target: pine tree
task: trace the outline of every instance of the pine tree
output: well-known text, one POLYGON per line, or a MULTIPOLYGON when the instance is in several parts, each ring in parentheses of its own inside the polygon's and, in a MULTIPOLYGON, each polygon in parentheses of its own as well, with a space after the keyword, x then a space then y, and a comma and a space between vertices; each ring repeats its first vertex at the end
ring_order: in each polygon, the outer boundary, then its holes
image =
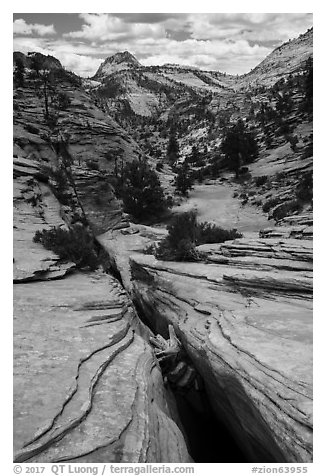
POLYGON ((185 162, 178 168, 176 177, 175 178, 175 183, 176 191, 181 193, 182 195, 187 196, 189 190, 191 189, 194 182, 193 175, 190 169, 188 164, 185 162))
POLYGON ((243 121, 239 120, 237 123, 227 130, 221 144, 221 150, 225 155, 228 161, 229 168, 235 172, 236 177, 238 179, 240 166, 251 162, 258 156, 258 146, 254 135, 246 130, 243 121))
POLYGON ((305 90, 305 106, 304 104, 305 109, 308 113, 312 113, 313 107, 313 62, 312 57, 309 57, 306 64, 306 69, 305 90))
POLYGON ((122 190, 121 194, 123 201, 125 211, 138 219, 144 218, 155 217, 162 213, 166 207, 166 202, 163 190, 156 172, 143 160, 136 160, 124 166, 122 190))
POLYGON ((170 133, 169 141, 167 149, 167 157, 170 163, 173 163, 177 161, 179 157, 179 145, 174 132, 170 133))
POLYGON ((24 87, 25 77, 25 69, 24 64, 21 58, 17 58, 15 62, 14 79, 14 85, 17 87, 24 87))

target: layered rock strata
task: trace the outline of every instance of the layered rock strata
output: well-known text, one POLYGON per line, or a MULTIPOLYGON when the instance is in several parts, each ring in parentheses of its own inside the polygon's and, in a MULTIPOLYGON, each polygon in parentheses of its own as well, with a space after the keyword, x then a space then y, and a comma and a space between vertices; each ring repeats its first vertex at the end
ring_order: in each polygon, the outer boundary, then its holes
POLYGON ((196 369, 204 380, 207 393, 216 416, 226 424, 250 461, 261 462, 308 462, 312 460, 312 240, 241 239, 219 245, 204 245, 198 248, 206 255, 206 262, 194 263, 159 262, 153 256, 134 252, 148 242, 149 230, 141 229, 127 252, 128 246, 131 242, 130 234, 120 235, 119 240, 101 238, 102 243, 110 250, 124 282, 133 293, 135 301, 153 331, 167 337, 167 327, 171 324, 196 369))
POLYGON ((55 226, 66 227, 64 207, 59 203, 42 174, 39 161, 18 156, 14 161, 14 397, 14 457, 17 462, 57 462, 61 461, 82 462, 191 462, 178 418, 173 396, 164 386, 161 372, 150 345, 148 331, 141 323, 131 301, 118 281, 104 272, 76 271, 74 263, 62 262, 57 255, 32 240, 36 231, 55 226))
POLYGON ((15 285, 14 342, 15 353, 14 384, 15 409, 14 418, 16 461, 21 462, 186 462, 190 460, 182 433, 173 419, 173 414, 168 403, 170 399, 164 388, 161 373, 156 363, 144 329, 141 325, 130 301, 117 281, 105 274, 99 272, 94 274, 78 273, 61 280, 31 284, 15 285))

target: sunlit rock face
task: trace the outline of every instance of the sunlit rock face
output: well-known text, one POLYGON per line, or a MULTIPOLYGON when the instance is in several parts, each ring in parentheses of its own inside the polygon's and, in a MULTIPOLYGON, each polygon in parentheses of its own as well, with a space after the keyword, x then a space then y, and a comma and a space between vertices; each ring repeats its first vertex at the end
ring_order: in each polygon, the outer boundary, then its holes
POLYGON ((285 462, 312 461, 312 302, 311 241, 285 244, 276 240, 256 241, 237 240, 229 245, 217 246, 205 245, 209 264, 160 262, 149 256, 139 254, 131 256, 131 272, 135 300, 143 311, 154 332, 163 333, 168 324, 172 324, 196 368, 203 378, 216 415, 226 423, 251 461, 272 461, 285 462))
POLYGON ((82 217, 83 210, 95 233, 124 222, 122 210, 111 185, 114 157, 110 163, 104 154, 120 146, 120 155, 131 160, 136 157, 137 147, 121 129, 94 106, 93 110, 90 102, 85 105, 89 98, 81 92, 67 86, 67 90, 72 99, 71 109, 62 113, 60 118, 70 131, 70 152, 74 160, 71 168, 74 186, 67 189, 68 202, 64 204, 55 196, 48 168, 57 166, 57 157, 49 141, 50 132, 44 123, 41 100, 32 88, 16 96, 18 107, 15 115, 14 134, 14 397, 14 459, 20 462, 191 462, 176 410, 173 395, 164 387, 162 376, 148 341, 148 331, 141 323, 131 301, 118 281, 100 269, 92 273, 86 269, 78 272, 74 263, 61 260, 58 255, 33 240, 37 230, 69 226, 73 213, 82 217), (85 164, 91 158, 97 161, 100 170, 90 170, 85 164))
POLYGON ((15 366, 14 371, 14 406, 15 460, 21 462, 55 462, 62 461, 85 462, 190 462, 183 434, 173 419, 173 401, 164 388, 161 373, 154 359, 151 348, 147 341, 146 331, 140 323, 132 305, 121 286, 115 279, 101 272, 75 274, 60 280, 15 285, 14 332, 15 366))
POLYGON ((172 324, 190 359, 202 378, 216 417, 225 423, 250 461, 306 462, 312 460, 312 241, 303 239, 259 238, 258 235, 219 244, 201 245, 198 249, 204 257, 203 262, 191 263, 163 262, 141 252, 149 243, 162 239, 165 235, 163 230, 134 225, 119 232, 103 235, 98 239, 111 255, 113 263, 147 323, 154 333, 168 337, 168 325, 172 324))
POLYGON ((173 397, 164 387, 161 373, 148 342, 148 331, 141 323, 129 298, 119 282, 101 270, 77 272, 73 262, 63 262, 55 253, 32 241, 36 231, 59 226, 66 227, 62 207, 41 173, 38 161, 25 158, 16 158, 14 164, 14 432, 15 461, 38 462, 76 461, 81 462, 186 462, 191 461, 184 437, 177 423, 178 418, 173 397))
POLYGON ((102 63, 94 76, 94 80, 99 80, 104 78, 115 72, 125 70, 132 68, 137 68, 141 67, 141 63, 130 53, 127 51, 123 52, 117 53, 109 57, 102 63))

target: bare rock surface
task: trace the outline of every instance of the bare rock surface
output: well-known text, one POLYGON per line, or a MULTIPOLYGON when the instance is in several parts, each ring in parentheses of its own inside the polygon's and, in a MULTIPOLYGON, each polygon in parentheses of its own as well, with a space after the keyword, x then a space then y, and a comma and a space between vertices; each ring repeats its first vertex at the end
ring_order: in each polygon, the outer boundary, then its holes
MULTIPOLYGON (((183 434, 177 424, 178 419, 174 398, 164 387, 162 375, 148 340, 148 331, 141 323, 130 300, 119 283, 112 277, 99 271, 91 273, 76 272, 74 263, 62 263, 58 256, 32 240, 36 231, 55 226, 66 226, 64 208, 57 200, 48 184, 38 180, 42 174, 39 161, 30 157, 14 157, 14 412, 14 444, 15 460, 21 462, 55 462, 59 461, 92 462, 191 462, 183 434)), ((89 183, 76 185, 85 193, 81 196, 87 211, 92 209, 88 198, 94 185, 94 174, 86 171, 81 179, 89 183)), ((122 223, 120 209, 111 224, 122 223)), ((103 217, 95 211, 95 218, 100 224, 103 217)))
POLYGON ((56 279, 63 276, 76 266, 72 263, 61 263, 58 256, 54 252, 47 250, 39 243, 34 243, 33 239, 36 231, 53 226, 64 226, 65 224, 60 215, 60 204, 53 194, 48 185, 37 181, 35 177, 39 172, 39 167, 32 161, 25 159, 18 159, 14 161, 14 171, 17 175, 14 181, 13 193, 14 197, 13 229, 14 247, 14 281, 16 282, 43 279, 56 279), (23 166, 24 171, 20 172, 23 166))
MULTIPOLYGON (((308 462, 312 460, 312 240, 278 237, 259 237, 259 222, 255 225, 253 219, 246 223, 242 218, 246 237, 221 244, 203 245, 197 248, 205 255, 203 261, 194 263, 158 261, 151 255, 140 252, 151 243, 164 237, 166 232, 161 229, 131 225, 128 229, 102 235, 97 238, 109 253, 126 287, 130 291, 154 333, 167 337, 168 324, 172 324, 188 355, 203 379, 216 416, 224 421, 249 459, 258 462, 308 462)), ((236 210, 244 210, 232 196, 229 184, 218 186, 219 198, 225 206, 205 210, 205 201, 196 196, 200 220, 208 212, 212 220, 221 218, 223 225, 231 229, 236 210)), ((288 220, 287 224, 309 223, 309 216, 288 220)), ((249 206, 246 217, 256 213, 249 206)), ((186 201, 183 209, 189 207, 186 201)))
MULTIPOLYGON (((312 302, 311 298, 312 286, 311 272, 304 256, 301 270, 296 259, 291 270, 290 260, 282 260, 283 249, 279 247, 279 258, 263 257, 254 257, 249 267, 245 258, 229 257, 227 247, 220 251, 228 260, 223 264, 158 262, 152 256, 132 255, 131 266, 135 298, 156 332, 162 332, 167 323, 173 325, 194 364, 204 379, 212 405, 217 415, 225 421, 246 453, 254 461, 306 461, 311 461, 312 441, 312 302)), ((240 254, 245 254, 243 242, 240 254)))
POLYGON ((56 87, 58 92, 65 94, 69 99, 70 103, 65 110, 55 110, 50 106, 50 112, 56 114, 57 123, 55 128, 49 126, 44 116, 44 98, 37 94, 34 83, 27 84, 23 90, 17 89, 14 94, 14 126, 13 130, 14 148, 14 178, 19 177, 38 176, 46 175, 45 169, 58 169, 58 156, 55 151, 55 146, 59 136, 68 139, 67 151, 70 156, 71 162, 70 170, 76 186, 75 192, 90 224, 93 228, 95 233, 103 233, 109 227, 121 220, 121 203, 116 198, 112 185, 116 168, 139 157, 140 149, 131 137, 103 110, 95 105, 93 100, 85 90, 67 81, 62 81, 56 87))
POLYGON ((181 431, 173 420, 161 374, 132 305, 118 282, 113 278, 100 272, 91 274, 74 274, 62 280, 15 285, 14 340, 15 357, 14 380, 14 421, 16 461, 42 462, 72 461, 77 462, 186 462, 190 460, 181 431))

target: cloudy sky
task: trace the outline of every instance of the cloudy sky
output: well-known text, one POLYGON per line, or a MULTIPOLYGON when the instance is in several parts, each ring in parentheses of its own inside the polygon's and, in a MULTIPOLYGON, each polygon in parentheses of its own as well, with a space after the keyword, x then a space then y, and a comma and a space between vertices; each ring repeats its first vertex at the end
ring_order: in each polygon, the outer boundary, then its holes
POLYGON ((308 13, 133 13, 83 13, 79 14, 69 13, 16 13, 14 17, 14 51, 36 51, 57 57, 65 67, 83 76, 93 76, 101 62, 108 56, 120 51, 129 51, 144 65, 160 65, 166 63, 175 63, 236 74, 246 73, 260 62, 276 47, 291 38, 295 38, 312 26, 312 14, 308 13))

